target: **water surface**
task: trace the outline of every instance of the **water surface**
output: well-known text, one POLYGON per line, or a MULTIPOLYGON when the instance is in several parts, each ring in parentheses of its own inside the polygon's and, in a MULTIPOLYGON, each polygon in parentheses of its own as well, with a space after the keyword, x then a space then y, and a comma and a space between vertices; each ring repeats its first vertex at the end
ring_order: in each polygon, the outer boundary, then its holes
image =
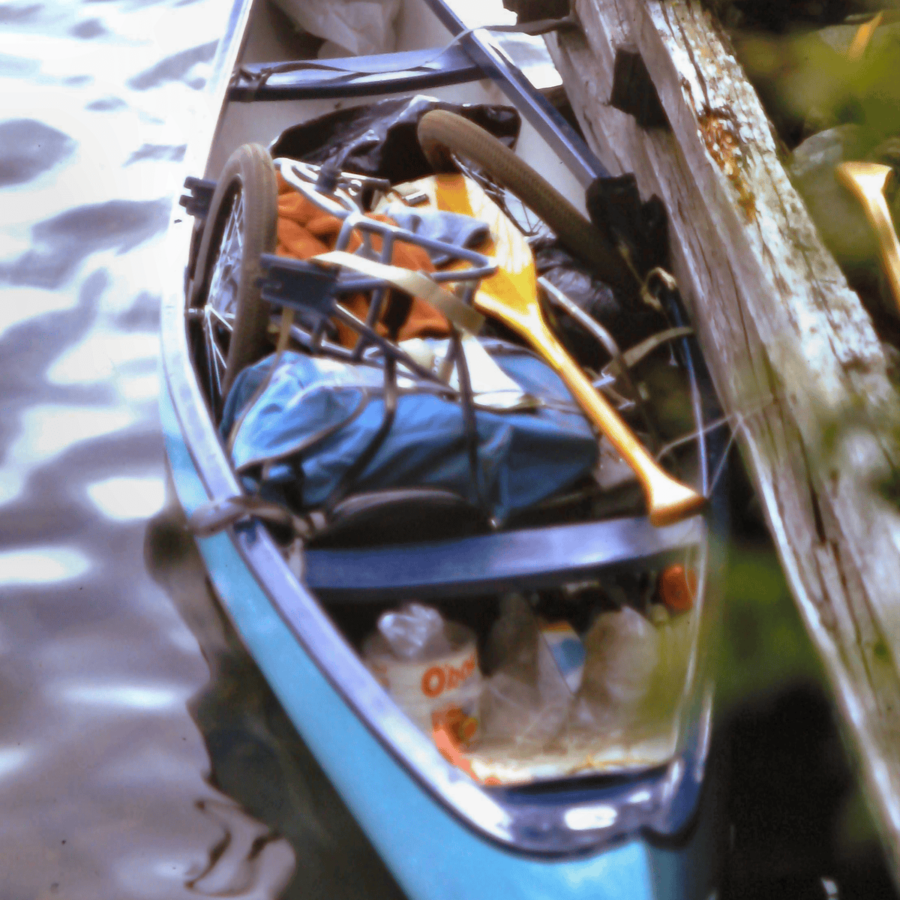
POLYGON ((186 144, 229 4, 220 0, 112 0, 80 3, 0 4, 0 461, 0 895, 6 900, 58 897, 165 900, 200 895, 244 898, 399 896, 398 891, 310 757, 223 621, 206 586, 203 570, 169 500, 157 408, 159 277, 165 266, 163 234, 181 178, 186 144))

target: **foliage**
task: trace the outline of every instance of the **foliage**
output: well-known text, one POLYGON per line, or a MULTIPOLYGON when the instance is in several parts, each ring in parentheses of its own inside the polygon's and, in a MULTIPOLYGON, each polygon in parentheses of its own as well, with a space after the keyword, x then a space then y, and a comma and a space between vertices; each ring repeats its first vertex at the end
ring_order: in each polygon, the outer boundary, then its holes
POLYGON ((879 26, 861 59, 850 59, 849 50, 858 29, 855 25, 843 25, 790 35, 747 33, 734 36, 735 49, 750 79, 757 88, 770 116, 788 144, 812 133, 841 124, 854 123, 862 128, 867 153, 889 138, 900 134, 900 24, 879 26))
POLYGON ((731 547, 718 653, 717 695, 725 708, 757 696, 777 691, 786 684, 798 682, 821 682, 823 678, 821 666, 795 606, 775 552, 768 544, 738 544, 731 547))

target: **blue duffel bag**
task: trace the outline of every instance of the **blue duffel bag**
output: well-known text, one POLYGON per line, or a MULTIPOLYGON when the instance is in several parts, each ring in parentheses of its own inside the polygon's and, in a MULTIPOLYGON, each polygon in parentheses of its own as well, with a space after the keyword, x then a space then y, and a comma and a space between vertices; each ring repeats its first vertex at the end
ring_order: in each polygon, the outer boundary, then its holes
MULTIPOLYGON (((398 371, 399 394, 393 425, 370 460, 354 480, 353 490, 361 492, 390 488, 431 487, 453 491, 474 504, 483 505, 498 522, 569 487, 594 469, 598 455, 598 440, 558 375, 530 351, 498 341, 483 341, 497 364, 524 392, 538 401, 533 409, 499 410, 475 408, 479 486, 473 483, 465 416, 461 404, 435 383, 398 371)), ((249 488, 282 503, 300 496, 303 509, 316 509, 326 502, 378 433, 384 418, 384 369, 379 365, 285 352, 272 373, 272 357, 244 370, 237 378, 223 410, 222 434, 228 439, 233 461, 249 488)))

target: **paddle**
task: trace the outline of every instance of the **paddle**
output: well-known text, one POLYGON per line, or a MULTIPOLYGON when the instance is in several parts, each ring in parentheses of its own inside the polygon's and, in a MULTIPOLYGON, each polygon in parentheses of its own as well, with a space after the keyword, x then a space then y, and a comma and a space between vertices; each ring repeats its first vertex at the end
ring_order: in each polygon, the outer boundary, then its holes
POLYGON ((496 257, 500 265, 496 273, 482 280, 472 302, 476 309, 505 323, 535 349, 557 372, 572 392, 577 402, 592 422, 609 440, 634 471, 644 491, 651 523, 660 526, 671 524, 697 512, 706 503, 703 496, 666 473, 635 436, 613 407, 598 393, 582 370, 570 357, 546 323, 538 298, 533 255, 525 237, 475 182, 460 175, 436 175, 413 183, 425 193, 437 208, 472 216, 489 224, 493 248, 479 247, 479 251, 496 257))
POLYGON ((861 201, 866 216, 875 232, 882 264, 895 301, 900 309, 900 246, 883 191, 892 172, 891 167, 867 162, 845 162, 838 165, 835 170, 836 177, 861 201))

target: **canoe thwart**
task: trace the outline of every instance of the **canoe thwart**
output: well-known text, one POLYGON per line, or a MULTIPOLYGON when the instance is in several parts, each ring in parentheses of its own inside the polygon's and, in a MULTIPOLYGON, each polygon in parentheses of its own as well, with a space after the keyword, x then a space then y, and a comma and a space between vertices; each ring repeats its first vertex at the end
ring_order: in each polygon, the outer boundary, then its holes
POLYGON ((368 56, 320 60, 304 60, 279 63, 248 63, 238 68, 229 88, 229 99, 234 101, 319 99, 421 91, 476 80, 483 77, 483 71, 470 57, 462 44, 453 44, 439 51, 434 48, 368 56))
POLYGON ((394 601, 405 596, 425 601, 444 598, 540 589, 589 578, 602 569, 619 564, 649 563, 668 553, 684 550, 685 545, 702 540, 704 524, 699 516, 667 527, 656 527, 644 516, 473 536, 462 539, 354 549, 307 549, 304 576, 307 585, 327 604, 394 601))

